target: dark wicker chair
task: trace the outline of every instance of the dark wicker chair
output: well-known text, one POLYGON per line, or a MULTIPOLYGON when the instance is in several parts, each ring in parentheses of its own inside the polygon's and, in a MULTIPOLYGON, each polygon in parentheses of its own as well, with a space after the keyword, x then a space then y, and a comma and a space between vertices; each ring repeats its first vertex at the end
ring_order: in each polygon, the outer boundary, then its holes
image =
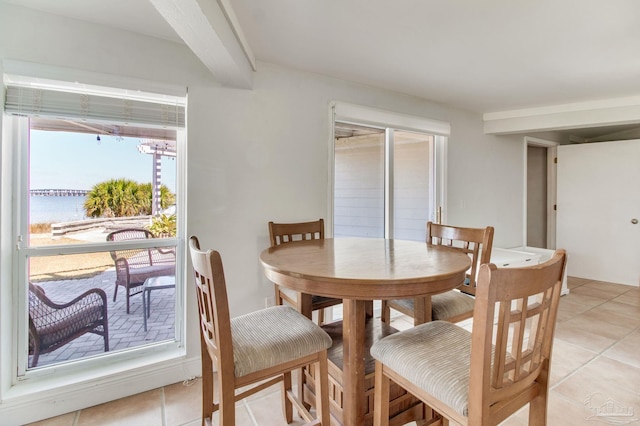
MULTIPOLYGON (((161 276, 170 276, 175 275, 175 250, 158 248, 140 249, 111 250, 110 254, 115 263, 116 277, 113 300, 115 303, 119 286, 124 286, 126 293, 126 312, 130 313, 130 297, 142 292, 142 286, 147 278, 161 276)), ((106 236, 107 241, 116 241, 137 240, 155 238, 151 231, 140 228, 129 228, 111 232, 106 236)))
POLYGON ((55 350, 86 333, 93 333, 104 337, 104 352, 109 351, 107 304, 106 293, 101 289, 95 288, 87 291, 69 302, 61 304, 51 301, 47 296, 43 288, 35 284, 29 283, 29 354, 32 355, 29 367, 36 367, 41 354, 49 353, 55 350))

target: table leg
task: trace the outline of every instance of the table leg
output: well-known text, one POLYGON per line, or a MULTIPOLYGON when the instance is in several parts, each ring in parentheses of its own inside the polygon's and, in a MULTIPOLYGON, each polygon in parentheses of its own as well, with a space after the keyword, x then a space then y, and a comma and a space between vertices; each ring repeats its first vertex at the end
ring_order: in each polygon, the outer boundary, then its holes
POLYGON ((364 424, 364 419, 367 408, 367 402, 365 396, 365 321, 367 301, 344 299, 343 304, 343 379, 343 424, 356 426, 364 424))
POLYGON ((425 297, 419 297, 414 299, 414 326, 416 326, 431 321, 432 317, 432 310, 431 299, 430 295, 425 297))
POLYGON ((150 288, 148 289, 147 290, 147 308, 146 312, 147 318, 150 318, 151 302, 151 296, 150 298, 151 292, 151 288, 150 288))
POLYGON ((146 301, 147 289, 143 289, 142 295, 143 309, 143 324, 144 330, 146 333, 147 329, 147 303, 146 301))

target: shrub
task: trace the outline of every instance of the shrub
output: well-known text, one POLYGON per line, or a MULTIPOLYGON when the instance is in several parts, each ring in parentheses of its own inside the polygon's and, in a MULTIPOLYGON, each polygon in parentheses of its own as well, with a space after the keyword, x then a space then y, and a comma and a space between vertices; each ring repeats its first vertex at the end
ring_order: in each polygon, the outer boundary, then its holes
POLYGON ((51 223, 35 223, 30 225, 30 233, 33 234, 50 233, 51 231, 51 223))
POLYGON ((149 225, 149 230, 155 235, 159 237, 172 237, 176 236, 176 214, 171 215, 161 214, 161 215, 154 217, 150 226, 149 225))

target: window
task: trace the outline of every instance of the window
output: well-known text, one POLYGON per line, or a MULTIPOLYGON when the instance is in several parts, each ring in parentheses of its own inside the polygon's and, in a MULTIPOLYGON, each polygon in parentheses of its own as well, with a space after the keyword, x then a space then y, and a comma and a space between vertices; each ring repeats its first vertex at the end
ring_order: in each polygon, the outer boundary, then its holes
POLYGON ((333 229, 335 237, 348 236, 404 239, 421 241, 425 239, 426 222, 437 218, 436 213, 443 204, 444 170, 443 165, 445 138, 436 132, 448 134, 448 124, 343 104, 337 104, 335 108, 334 131, 333 229))
POLYGON ((180 268, 182 183, 178 171, 184 148, 184 114, 185 98, 125 91, 92 86, 5 76, 6 94, 5 112, 12 115, 13 143, 17 145, 14 175, 14 225, 16 278, 15 291, 19 298, 15 325, 18 376, 33 374, 53 366, 59 371, 76 362, 99 362, 105 354, 112 361, 119 356, 130 358, 132 350, 140 354, 182 346, 182 291, 180 268), (91 301, 81 297, 91 292, 91 301))

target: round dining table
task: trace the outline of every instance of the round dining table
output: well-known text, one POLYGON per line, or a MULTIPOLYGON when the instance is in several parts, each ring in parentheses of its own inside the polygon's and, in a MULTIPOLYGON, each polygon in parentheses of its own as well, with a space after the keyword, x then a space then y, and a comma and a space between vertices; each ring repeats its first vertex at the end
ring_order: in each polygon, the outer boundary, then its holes
POLYGON ((265 249, 260 256, 266 277, 276 284, 307 294, 343 299, 343 412, 342 423, 346 425, 363 425, 366 411, 364 359, 368 350, 364 342, 367 306, 372 300, 414 298, 417 322, 430 321, 431 311, 430 296, 454 289, 464 282, 466 272, 471 266, 471 259, 460 251, 449 247, 430 245, 424 242, 373 238, 330 238, 293 242, 265 249))

